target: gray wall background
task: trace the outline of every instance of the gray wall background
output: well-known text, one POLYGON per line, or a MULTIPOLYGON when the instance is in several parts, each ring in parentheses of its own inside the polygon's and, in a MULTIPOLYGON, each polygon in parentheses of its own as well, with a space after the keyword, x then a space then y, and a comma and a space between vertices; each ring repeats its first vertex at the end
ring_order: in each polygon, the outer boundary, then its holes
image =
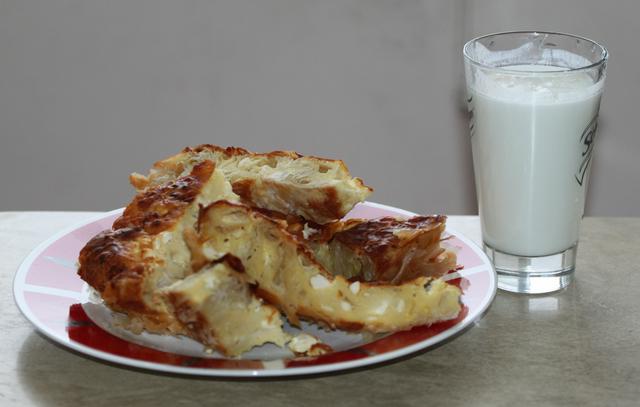
POLYGON ((516 29, 558 30, 588 36, 608 46, 611 56, 587 208, 588 215, 640 215, 640 141, 637 135, 640 49, 640 1, 557 1, 335 0, 218 0, 0 0, 0 210, 109 210, 124 205, 133 194, 126 177, 132 171, 145 172, 152 163, 188 145, 206 143, 243 146, 258 151, 285 149, 345 160, 352 172, 377 190, 371 199, 421 212, 475 214, 476 208, 463 93, 461 46, 466 40, 483 33, 516 29))

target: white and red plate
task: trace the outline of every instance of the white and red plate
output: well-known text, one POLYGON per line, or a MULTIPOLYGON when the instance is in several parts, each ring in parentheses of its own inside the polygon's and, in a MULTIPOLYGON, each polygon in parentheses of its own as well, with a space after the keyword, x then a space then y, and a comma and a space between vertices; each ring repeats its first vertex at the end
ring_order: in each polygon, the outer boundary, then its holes
MULTIPOLYGON (((341 331, 326 332, 311 325, 302 328, 318 336, 333 348, 334 352, 317 357, 298 357, 273 345, 265 345, 255 349, 239 358, 227 358, 219 354, 207 354, 200 344, 190 339, 145 333, 137 335, 117 327, 113 322, 115 316, 92 294, 90 288, 76 275, 76 261, 79 251, 92 236, 109 227, 121 213, 121 208, 101 215, 53 236, 34 249, 19 267, 14 282, 14 294, 17 305, 28 320, 43 334, 57 343, 87 355, 111 362, 158 371, 203 376, 236 377, 256 377, 306 375, 345 370, 392 360, 432 347, 461 333, 471 324, 481 318, 492 302, 496 291, 496 275, 490 261, 479 248, 464 236, 448 227, 446 232, 451 236, 444 243, 456 252, 461 269, 443 277, 450 283, 462 288, 462 310, 456 319, 375 338, 341 331)), ((373 218, 384 216, 414 216, 412 212, 374 203, 366 202, 355 207, 348 217, 373 218)))

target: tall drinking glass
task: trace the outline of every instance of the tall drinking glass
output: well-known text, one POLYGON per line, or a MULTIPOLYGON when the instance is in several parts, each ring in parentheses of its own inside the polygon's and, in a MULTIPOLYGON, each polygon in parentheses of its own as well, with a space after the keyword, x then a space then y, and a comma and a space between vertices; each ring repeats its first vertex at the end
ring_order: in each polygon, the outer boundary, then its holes
POLYGON ((591 40, 567 34, 540 32, 510 32, 487 35, 468 42, 464 47, 465 69, 469 108, 471 115, 470 128, 474 169, 484 249, 493 262, 498 273, 499 288, 514 292, 541 293, 559 290, 571 283, 574 274, 580 222, 583 215, 601 97, 604 86, 607 50, 591 40))

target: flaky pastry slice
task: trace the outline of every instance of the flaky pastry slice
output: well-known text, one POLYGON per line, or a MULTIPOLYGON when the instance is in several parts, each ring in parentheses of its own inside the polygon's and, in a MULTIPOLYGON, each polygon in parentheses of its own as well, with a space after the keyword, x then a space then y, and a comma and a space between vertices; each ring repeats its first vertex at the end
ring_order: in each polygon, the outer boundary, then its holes
POLYGON ((146 330, 150 332, 187 335, 228 356, 238 356, 254 347, 269 342, 281 346, 290 341, 294 352, 311 355, 322 351, 327 347, 317 341, 302 341, 300 335, 293 337, 282 330, 282 322, 279 311, 254 295, 242 271, 242 264, 231 256, 224 256, 216 264, 202 263, 202 256, 193 256, 197 222, 202 206, 222 199, 238 201, 224 175, 209 160, 193 167, 190 174, 147 189, 138 194, 114 223, 112 229, 102 232, 89 241, 79 254, 79 275, 100 293, 106 305, 128 317, 125 327, 135 332, 146 330))
POLYGON ((422 277, 400 284, 350 282, 343 276, 330 274, 317 262, 313 253, 299 238, 287 232, 285 222, 272 219, 244 205, 221 201, 212 204, 201 212, 198 229, 198 236, 203 254, 228 253, 238 258, 243 264, 248 281, 257 285, 256 294, 277 306, 285 313, 291 323, 297 324, 300 318, 308 319, 332 328, 378 332, 395 331, 455 318, 460 310, 460 289, 437 279, 422 277))
POLYGON ((247 205, 288 214, 298 215, 319 224, 324 224, 341 218, 352 209, 354 205, 366 199, 373 189, 364 185, 361 179, 351 177, 347 168, 342 161, 301 155, 290 151, 277 151, 261 154, 234 147, 224 148, 211 145, 202 145, 195 147, 187 147, 182 152, 155 163, 148 176, 133 173, 129 179, 136 189, 141 190, 165 183, 190 172, 192 167, 205 160, 211 160, 231 183, 234 191, 247 205))
POLYGON ((396 284, 412 280, 420 276, 439 277, 456 267, 456 257, 454 253, 446 250, 440 245, 441 236, 445 229, 446 217, 441 215, 417 216, 407 219, 387 217, 372 220, 362 219, 352 219, 337 222, 319 233, 310 237, 310 244, 319 262, 331 273, 341 275, 351 280, 382 282, 396 284))
POLYGON ((253 295, 240 263, 226 256, 218 262, 206 266, 197 272, 163 289, 162 292, 167 296, 176 317, 185 327, 188 335, 210 348, 215 349, 228 356, 238 356, 254 347, 267 343, 273 343, 282 347, 292 338, 282 330, 283 322, 277 309, 253 295))
POLYGON ((185 238, 193 234, 201 207, 221 199, 238 200, 221 172, 215 170, 215 164, 209 160, 192 167, 188 173, 172 181, 146 189, 138 194, 126 208, 122 216, 114 222, 112 230, 107 230, 92 238, 79 253, 79 276, 100 293, 106 304, 113 310, 127 313, 131 322, 130 329, 157 332, 184 333, 183 325, 176 320, 158 290, 183 278, 191 273, 191 254, 185 238))

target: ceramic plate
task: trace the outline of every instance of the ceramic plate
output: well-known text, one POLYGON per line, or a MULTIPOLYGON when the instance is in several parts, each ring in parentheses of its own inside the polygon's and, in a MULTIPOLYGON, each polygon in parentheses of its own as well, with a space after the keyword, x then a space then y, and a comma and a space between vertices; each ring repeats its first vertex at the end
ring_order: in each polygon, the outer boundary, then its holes
MULTIPOLYGON (((190 339, 145 333, 137 335, 117 327, 114 315, 76 274, 76 261, 79 251, 89 239, 102 230, 110 228, 112 223, 121 213, 121 209, 101 215, 53 236, 34 249, 18 269, 14 282, 14 296, 21 311, 38 330, 53 341, 77 351, 106 361, 158 371, 192 375, 230 377, 254 377, 303 375, 345 370, 392 360, 435 346, 458 334, 483 315, 493 300, 496 290, 496 276, 490 261, 479 248, 461 234, 447 227, 447 234, 452 235, 443 243, 456 252, 459 263, 463 268, 444 277, 448 282, 461 288, 463 308, 456 319, 383 336, 374 337, 340 331, 326 332, 312 325, 303 326, 304 330, 309 331, 331 346, 334 352, 317 357, 298 357, 273 345, 265 345, 254 349, 240 358, 231 359, 215 353, 206 353, 200 344, 190 339)), ((347 217, 373 218, 384 216, 413 216, 411 212, 366 201, 355 207, 347 217)))

